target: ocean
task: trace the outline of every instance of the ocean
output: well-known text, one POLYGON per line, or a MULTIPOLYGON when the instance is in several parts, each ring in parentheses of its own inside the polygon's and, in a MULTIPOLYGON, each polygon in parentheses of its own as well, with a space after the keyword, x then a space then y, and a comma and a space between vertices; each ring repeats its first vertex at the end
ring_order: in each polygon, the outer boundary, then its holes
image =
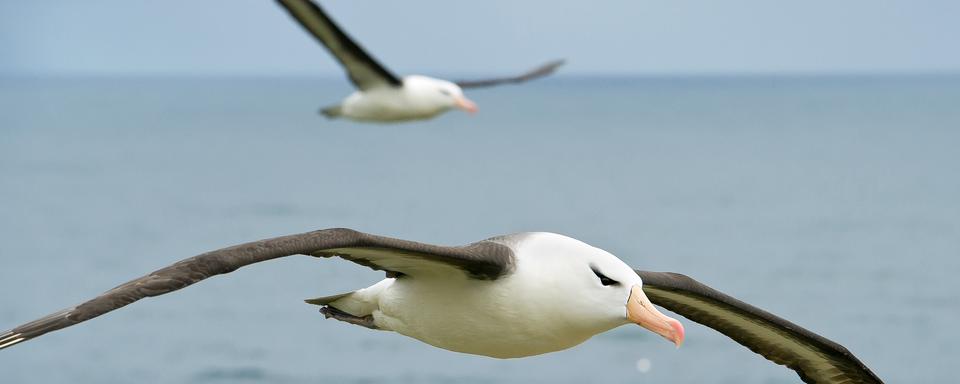
MULTIPOLYGON (((954 367, 960 358, 960 100, 959 76, 793 76, 665 78, 559 77, 522 85, 467 92, 481 107, 475 117, 455 111, 430 121, 395 125, 369 125, 323 119, 316 111, 352 91, 344 78, 3 78, 0 88, 0 330, 81 302, 128 280, 194 254, 242 242, 330 227, 343 227, 424 242, 454 245, 519 231, 550 231, 572 236, 609 251, 639 269, 681 272, 845 345, 888 383, 942 383, 955 381, 954 367)), ((292 257, 248 267, 1 351, 0 370, 4 383, 589 383, 797 383, 794 372, 769 362, 710 329, 684 319, 688 339, 680 350, 640 327, 620 327, 569 350, 524 359, 500 360, 445 351, 402 336, 327 320, 302 299, 357 289, 379 280, 383 275, 341 260, 292 257)))

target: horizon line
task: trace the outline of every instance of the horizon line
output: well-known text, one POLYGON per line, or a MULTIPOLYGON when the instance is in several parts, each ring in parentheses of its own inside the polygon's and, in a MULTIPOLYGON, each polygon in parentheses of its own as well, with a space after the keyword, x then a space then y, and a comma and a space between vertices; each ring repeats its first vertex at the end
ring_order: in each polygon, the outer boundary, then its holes
MULTIPOLYGON (((571 80, 584 79, 692 79, 745 79, 754 78, 758 79, 860 78, 935 78, 960 77, 960 70, 945 70, 941 71, 868 71, 861 72, 845 71, 781 71, 732 72, 590 72, 584 71, 553 74, 550 78, 571 80)), ((345 74, 306 74, 296 73, 270 74, 254 72, 242 73, 161 72, 117 72, 113 73, 97 72, 0 72, 0 79, 168 79, 172 78, 195 79, 298 79, 337 80, 346 79, 345 74)), ((449 79, 498 76, 502 73, 491 73, 480 75, 473 73, 441 73, 428 76, 449 79)))

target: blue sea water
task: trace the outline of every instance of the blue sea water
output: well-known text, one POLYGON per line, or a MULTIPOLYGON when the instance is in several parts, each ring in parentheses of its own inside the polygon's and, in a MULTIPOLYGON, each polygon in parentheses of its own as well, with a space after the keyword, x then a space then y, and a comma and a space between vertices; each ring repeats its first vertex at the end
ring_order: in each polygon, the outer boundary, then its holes
MULTIPOLYGON (((960 353, 960 129, 960 76, 910 77, 554 78, 517 87, 470 91, 482 110, 476 117, 454 112, 428 122, 382 126, 323 120, 315 111, 351 91, 344 79, 71 78, 0 79, 0 330, 90 298, 120 283, 183 258, 228 245, 273 236, 339 226, 413 240, 453 245, 518 231, 557 231, 606 249, 638 268, 681 272, 844 344, 888 382, 937 383, 953 382, 960 353)), ((248 267, 0 352, 3 383, 584 383, 795 383, 799 378, 711 330, 686 320, 687 342, 680 350, 638 327, 621 327, 567 351, 523 359, 499 360, 444 351, 395 334, 328 321, 301 299, 356 289, 380 279, 382 275, 343 261, 294 257, 248 267)))

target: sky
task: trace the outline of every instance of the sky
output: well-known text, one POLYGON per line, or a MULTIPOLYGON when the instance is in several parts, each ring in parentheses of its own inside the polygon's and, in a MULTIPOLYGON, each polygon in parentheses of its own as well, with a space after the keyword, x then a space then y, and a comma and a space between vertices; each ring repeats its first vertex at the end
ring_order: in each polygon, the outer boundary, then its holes
MULTIPOLYGON (((402 1, 334 0, 322 2, 328 12, 383 64, 398 74, 470 74, 514 72, 557 57, 570 60, 563 73, 612 75, 809 74, 960 73, 960 51, 955 47, 960 28, 960 0, 816 0, 794 1, 745 0, 612 0, 608 1, 504 0, 471 1, 417 0, 402 1)), ((273 0, 43 0, 4 0, 0 2, 0 75, 40 75, 339 76, 341 69, 273 0)))

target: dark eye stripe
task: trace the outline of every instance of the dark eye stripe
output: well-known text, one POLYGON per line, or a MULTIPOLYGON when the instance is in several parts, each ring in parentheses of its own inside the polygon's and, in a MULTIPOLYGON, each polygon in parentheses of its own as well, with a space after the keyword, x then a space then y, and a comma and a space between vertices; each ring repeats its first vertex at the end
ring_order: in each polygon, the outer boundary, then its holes
POLYGON ((619 282, 615 280, 611 279, 600 272, 595 268, 591 268, 594 273, 599 279, 602 285, 607 286, 615 285, 619 285, 619 282))

